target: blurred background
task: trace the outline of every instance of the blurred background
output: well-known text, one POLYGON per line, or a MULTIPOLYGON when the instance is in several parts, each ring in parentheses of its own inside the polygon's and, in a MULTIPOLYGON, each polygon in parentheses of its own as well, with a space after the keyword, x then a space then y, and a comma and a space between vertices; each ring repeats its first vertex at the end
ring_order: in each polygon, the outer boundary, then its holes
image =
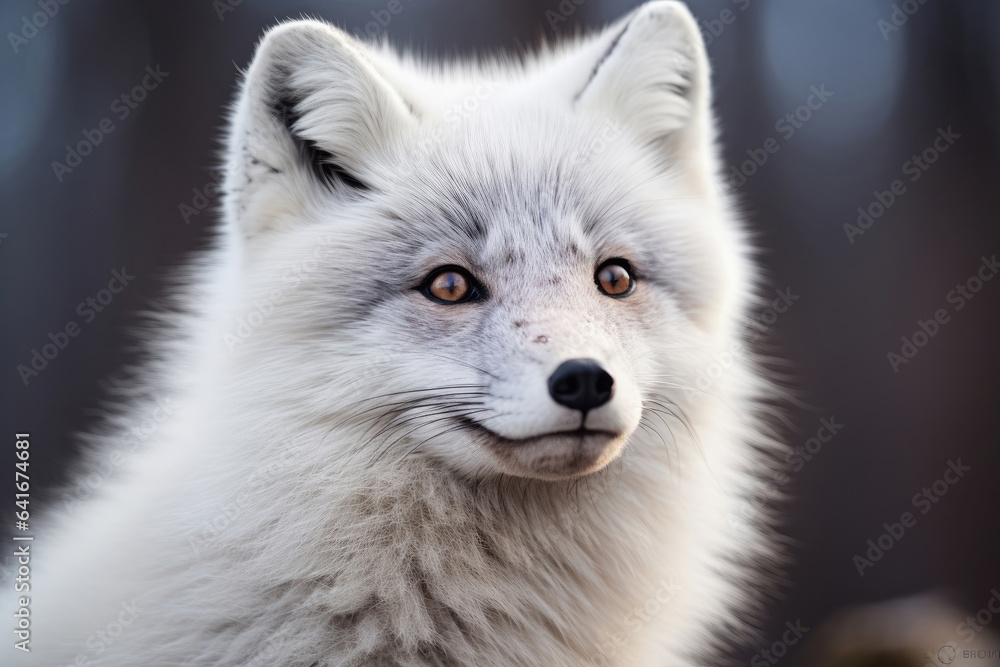
MULTIPOLYGON (((791 442, 801 448, 789 477, 774 481, 792 495, 784 531, 792 538, 795 561, 757 643, 732 657, 742 664, 950 664, 950 651, 900 663, 887 656, 836 662, 822 646, 840 630, 828 620, 857 606, 933 591, 957 610, 942 623, 959 654, 970 645, 957 622, 978 612, 976 642, 1000 627, 1000 557, 1000 278, 996 279, 1000 234, 996 205, 1000 168, 1000 3, 988 0, 690 0, 712 60, 726 171, 758 239, 771 288, 794 298, 783 314, 762 314, 768 341, 788 362, 806 407, 792 412, 791 442), (788 623, 810 629, 804 641, 778 648, 788 623)), ((325 18, 358 35, 386 36, 423 53, 448 56, 529 46, 614 20, 640 3, 621 0, 401 0, 396 14, 388 0, 278 2, 255 0, 113 2, 102 0, 6 0, 0 7, 0 192, 0 342, 3 439, 31 431, 33 492, 38 499, 53 498, 74 462, 74 434, 97 420, 107 378, 136 357, 128 329, 162 298, 170 271, 204 244, 216 219, 216 154, 227 103, 262 31, 280 19, 307 15, 325 18)), ((893 618, 926 607, 928 598, 907 598, 885 613, 893 618)), ((891 634, 892 627, 871 622, 875 637, 891 634)), ((974 664, 1000 664, 996 653, 974 664)))

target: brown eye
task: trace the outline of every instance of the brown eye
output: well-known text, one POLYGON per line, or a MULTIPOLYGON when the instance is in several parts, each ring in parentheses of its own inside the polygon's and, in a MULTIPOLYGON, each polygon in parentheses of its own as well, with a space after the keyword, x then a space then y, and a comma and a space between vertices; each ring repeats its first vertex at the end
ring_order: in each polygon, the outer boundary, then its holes
POLYGON ((480 291, 476 282, 465 270, 458 267, 441 267, 431 274, 425 284, 424 294, 433 300, 449 304, 459 303, 479 298, 480 291))
POLYGON ((595 276, 595 280, 602 292, 613 297, 624 297, 631 293, 635 285, 635 281, 630 274, 630 268, 626 260, 614 259, 607 262, 598 269, 595 276))

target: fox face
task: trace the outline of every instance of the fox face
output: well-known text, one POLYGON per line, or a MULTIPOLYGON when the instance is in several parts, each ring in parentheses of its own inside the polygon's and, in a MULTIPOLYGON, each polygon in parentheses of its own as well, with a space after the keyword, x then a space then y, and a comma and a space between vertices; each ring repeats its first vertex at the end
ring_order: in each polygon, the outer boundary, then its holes
POLYGON ((705 56, 692 18, 677 2, 648 4, 596 36, 543 53, 527 64, 499 61, 475 69, 431 70, 315 21, 290 22, 270 31, 258 48, 232 120, 226 206, 239 250, 239 294, 233 313, 249 332, 235 339, 239 386, 280 398, 281 409, 309 423, 326 422, 375 458, 419 456, 470 478, 501 474, 545 480, 569 479, 601 470, 628 446, 662 446, 665 415, 683 415, 685 394, 734 325, 746 286, 743 253, 716 182, 705 56))

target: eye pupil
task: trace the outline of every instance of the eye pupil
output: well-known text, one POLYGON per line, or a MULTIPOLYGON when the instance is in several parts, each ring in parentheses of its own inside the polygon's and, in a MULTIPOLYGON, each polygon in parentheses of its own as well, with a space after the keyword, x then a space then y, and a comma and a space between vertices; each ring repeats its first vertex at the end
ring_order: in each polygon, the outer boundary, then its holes
POLYGON ((472 282, 470 278, 461 272, 454 270, 444 270, 434 276, 427 288, 427 292, 436 299, 447 302, 457 302, 469 295, 472 289, 472 282))
POLYGON ((629 293, 634 286, 634 282, 627 267, 620 263, 615 262, 613 263, 608 263, 599 268, 596 276, 597 282, 601 290, 606 294, 613 296, 623 296, 629 293))

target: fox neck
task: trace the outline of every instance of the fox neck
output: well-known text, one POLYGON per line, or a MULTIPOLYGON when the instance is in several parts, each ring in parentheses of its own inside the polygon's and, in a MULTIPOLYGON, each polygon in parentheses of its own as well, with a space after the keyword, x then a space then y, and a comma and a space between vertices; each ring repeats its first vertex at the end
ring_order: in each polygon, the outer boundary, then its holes
MULTIPOLYGON (((243 592, 234 596, 243 610, 273 607, 270 619, 306 614, 333 630, 348 659, 372 663, 411 652, 414 664, 423 664, 421 654, 448 650, 439 657, 442 664, 637 665, 657 649, 653 642, 683 604, 675 596, 694 545, 679 499, 681 471, 659 440, 643 442, 638 434, 624 455, 599 472, 571 481, 547 482, 499 476, 476 480, 461 477, 433 460, 419 456, 386 457, 374 464, 363 449, 340 458, 337 467, 295 463, 280 467, 268 466, 268 484, 257 484, 241 515, 211 547, 230 582, 243 592), (234 551, 249 554, 236 575, 227 564, 234 551), (274 598, 275 586, 289 594, 274 598), (263 540, 261 525, 271 532, 263 540)), ((305 438, 315 445, 327 433, 305 438)))
MULTIPOLYGON (((357 493, 343 497, 336 532, 343 536, 343 548, 355 550, 350 566, 333 574, 339 589, 351 589, 355 599, 384 601, 366 613, 395 614, 380 620, 391 631, 383 638, 397 648, 400 637, 439 637, 458 664, 490 664, 489 651, 496 649, 498 664, 633 664, 654 624, 629 617, 635 610, 649 611, 649 601, 655 600, 660 621, 665 620, 675 583, 673 574, 663 566, 670 561, 659 523, 668 515, 664 484, 646 486, 655 476, 640 473, 656 461, 619 461, 587 478, 557 483, 501 477, 471 483, 427 464, 417 475, 412 460, 405 471, 375 471, 357 493), (553 654, 540 661, 538 647, 549 647, 553 654)), ((367 615, 360 607, 355 613, 359 619, 367 615)))

